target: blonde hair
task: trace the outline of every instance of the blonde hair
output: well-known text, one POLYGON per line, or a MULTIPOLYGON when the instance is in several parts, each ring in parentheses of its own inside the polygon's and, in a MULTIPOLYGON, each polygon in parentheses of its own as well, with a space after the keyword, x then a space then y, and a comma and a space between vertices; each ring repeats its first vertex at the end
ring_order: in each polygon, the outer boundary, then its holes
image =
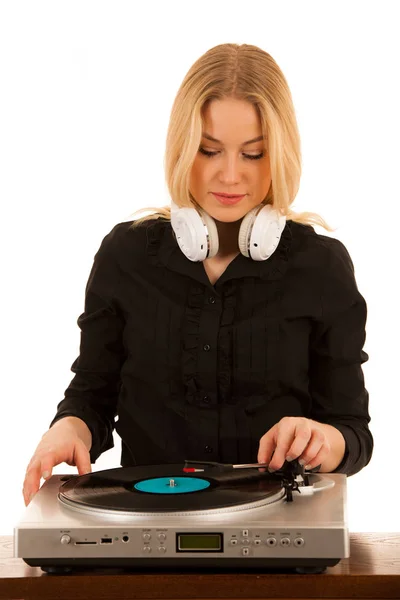
MULTIPOLYGON (((329 231, 334 231, 319 214, 308 212, 296 213, 290 209, 298 191, 301 173, 301 161, 300 138, 291 93, 284 75, 275 61, 268 53, 254 45, 227 43, 212 47, 192 65, 179 88, 172 107, 167 134, 164 164, 167 187, 174 203, 181 207, 196 207, 197 203, 189 191, 190 172, 201 142, 203 121, 202 116, 206 103, 214 99, 233 98, 248 101, 255 106, 259 114, 262 132, 266 139, 266 150, 270 156, 271 186, 262 204, 270 204, 289 220, 308 225, 319 225, 329 231)), ((170 206, 141 208, 132 215, 145 211, 154 211, 149 215, 135 220, 132 227, 150 219, 171 219, 170 206)))

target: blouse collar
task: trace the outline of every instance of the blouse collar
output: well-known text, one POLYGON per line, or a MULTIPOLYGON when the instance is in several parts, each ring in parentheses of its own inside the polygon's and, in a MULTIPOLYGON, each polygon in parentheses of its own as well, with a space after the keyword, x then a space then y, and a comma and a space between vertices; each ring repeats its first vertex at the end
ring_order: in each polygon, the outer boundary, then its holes
MULTIPOLYGON (((181 250, 174 236, 170 220, 156 219, 147 229, 147 251, 156 265, 165 267, 173 271, 179 272, 211 287, 211 285, 202 262, 193 262, 186 257, 181 250)), ((268 280, 280 279, 286 271, 292 242, 292 221, 287 221, 276 250, 267 261, 255 261, 244 256, 240 253, 235 257, 218 280, 216 286, 230 279, 236 279, 246 277, 257 277, 268 280)))

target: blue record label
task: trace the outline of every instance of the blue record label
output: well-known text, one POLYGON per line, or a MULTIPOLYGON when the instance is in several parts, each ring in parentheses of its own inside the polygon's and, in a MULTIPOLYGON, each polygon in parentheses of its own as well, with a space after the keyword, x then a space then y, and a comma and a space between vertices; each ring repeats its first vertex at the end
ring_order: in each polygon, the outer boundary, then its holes
POLYGON ((210 482, 204 479, 191 477, 157 477, 137 482, 133 487, 139 491, 154 494, 178 494, 196 492, 207 488, 210 486, 210 482))

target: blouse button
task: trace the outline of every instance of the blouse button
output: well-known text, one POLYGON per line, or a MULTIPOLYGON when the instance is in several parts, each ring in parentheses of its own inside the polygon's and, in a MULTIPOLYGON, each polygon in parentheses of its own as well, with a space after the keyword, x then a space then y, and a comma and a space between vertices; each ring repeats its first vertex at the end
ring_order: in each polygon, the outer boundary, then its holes
POLYGON ((211 399, 210 401, 210 397, 206 396, 203 397, 203 402, 207 404, 210 403, 211 399))
POLYGON ((204 448, 205 452, 207 453, 211 453, 213 452, 213 448, 208 445, 207 444, 204 448))
POLYGON ((211 296, 212 297, 209 297, 208 301, 210 304, 214 304, 216 300, 215 301, 215 297, 211 296))
POLYGON ((211 347, 209 344, 207 344, 203 346, 203 350, 205 351, 209 351, 211 347))

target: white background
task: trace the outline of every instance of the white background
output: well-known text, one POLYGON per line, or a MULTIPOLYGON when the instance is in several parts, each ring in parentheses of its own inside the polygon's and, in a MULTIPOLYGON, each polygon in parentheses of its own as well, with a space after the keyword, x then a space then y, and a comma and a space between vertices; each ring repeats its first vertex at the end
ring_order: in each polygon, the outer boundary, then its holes
MULTIPOLYGON (((22 490, 25 469, 73 375, 69 368, 79 353, 80 332, 76 320, 83 310, 84 291, 94 256, 102 240, 117 222, 129 220, 132 212, 143 206, 167 204, 168 198, 164 182, 163 157, 169 114, 177 89, 191 64, 210 47, 226 42, 255 44, 270 53, 280 66, 291 88, 302 140, 303 174, 294 209, 318 211, 336 230, 333 235, 345 244, 354 262, 357 282, 368 306, 365 377, 370 396, 371 429, 375 439, 374 458, 362 472, 348 479, 348 503, 350 531, 400 531, 398 499, 400 413, 398 342, 399 337, 398 250, 400 120, 398 3, 385 0, 232 1, 169 2, 99 1, 1 1, 0 8, 0 149, 2 370, 1 379, 2 433, 0 438, 1 484, 0 534, 10 535, 24 509, 22 490)), ((117 443, 92 466, 94 470, 119 466, 120 447, 117 443)), ((61 464, 54 472, 76 472, 75 468, 61 464)))

